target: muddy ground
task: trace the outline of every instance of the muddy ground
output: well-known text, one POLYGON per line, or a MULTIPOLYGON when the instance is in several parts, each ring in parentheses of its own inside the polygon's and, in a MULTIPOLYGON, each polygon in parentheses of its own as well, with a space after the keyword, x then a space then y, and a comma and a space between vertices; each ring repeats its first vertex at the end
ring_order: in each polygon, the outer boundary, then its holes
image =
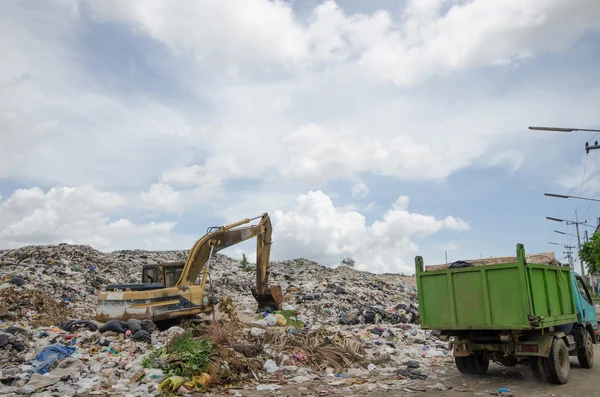
MULTIPOLYGON (((569 382, 565 385, 555 385, 539 382, 534 379, 528 367, 520 366, 509 368, 491 364, 487 376, 469 376, 460 374, 454 366, 444 366, 445 374, 438 373, 424 381, 413 380, 405 381, 396 380, 392 377, 368 377, 364 379, 365 383, 361 385, 353 385, 349 390, 348 385, 331 386, 327 383, 341 380, 337 378, 332 378, 292 385, 282 385, 281 389, 273 391, 239 390, 241 395, 253 397, 266 396, 296 397, 303 396, 320 396, 335 395, 348 397, 369 395, 374 397, 395 396, 438 396, 457 397, 498 395, 498 390, 502 388, 511 390, 500 395, 507 396, 535 397, 539 396, 550 397, 579 397, 600 395, 600 346, 595 347, 595 364, 593 369, 584 369, 580 367, 576 357, 571 357, 571 372, 569 382), (436 384, 441 384, 449 390, 437 390, 430 388, 436 384)), ((234 394, 235 390, 230 390, 229 394, 234 394)))

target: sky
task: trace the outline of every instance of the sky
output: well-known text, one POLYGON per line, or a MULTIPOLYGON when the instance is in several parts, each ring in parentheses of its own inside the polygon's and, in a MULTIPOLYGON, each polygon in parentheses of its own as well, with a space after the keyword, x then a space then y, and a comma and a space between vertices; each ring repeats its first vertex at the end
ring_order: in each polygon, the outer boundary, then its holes
MULTIPOLYGON (((592 132, 553 132, 528 130, 529 125, 600 129, 600 8, 594 0, 534 0, 280 1, 271 0, 141 1, 105 0, 31 0, 0 3, 0 182, 0 248, 14 248, 32 244, 86 244, 103 251, 122 249, 189 249, 209 228, 269 213, 273 224, 272 260, 307 258, 337 267, 343 257, 353 257, 360 270, 414 274, 414 257, 421 254, 427 264, 494 256, 511 256, 521 242, 528 253, 553 252, 564 262, 563 245, 577 246, 575 225, 546 220, 546 216, 588 222, 578 227, 591 235, 600 215, 600 202, 546 197, 545 192, 600 199, 600 150, 585 153, 584 144, 600 138, 592 132)), ((253 262, 256 242, 249 241, 221 252, 238 259, 245 252, 253 262)))

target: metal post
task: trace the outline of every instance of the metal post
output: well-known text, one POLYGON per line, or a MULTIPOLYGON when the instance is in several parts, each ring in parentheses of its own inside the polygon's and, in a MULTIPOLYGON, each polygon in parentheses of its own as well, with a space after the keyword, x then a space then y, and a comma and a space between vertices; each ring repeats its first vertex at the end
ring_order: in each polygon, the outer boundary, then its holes
POLYGON ((580 239, 579 228, 578 229, 579 222, 575 222, 576 229, 577 233, 577 239, 578 251, 578 255, 581 267, 581 274, 583 278, 585 275, 584 265, 580 255, 581 247, 580 243, 580 239))

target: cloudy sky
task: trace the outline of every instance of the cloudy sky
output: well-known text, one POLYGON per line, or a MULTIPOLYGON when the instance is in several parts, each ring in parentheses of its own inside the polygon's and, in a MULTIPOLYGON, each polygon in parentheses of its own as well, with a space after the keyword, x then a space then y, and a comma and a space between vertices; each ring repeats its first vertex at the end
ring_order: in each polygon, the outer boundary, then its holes
MULTIPOLYGON (((531 252, 553 251, 563 259, 563 248, 547 242, 576 245, 576 238, 554 233, 554 229, 574 234, 574 227, 546 220, 545 216, 585 220, 593 226, 600 215, 600 203, 544 197, 543 192, 600 197, 600 151, 584 152, 584 143, 599 138, 588 132, 559 133, 530 131, 528 125, 600 128, 600 8, 595 0, 404 0, 272 1, 267 0, 145 1, 101 0, 4 1, 0 6, 0 190, 0 248, 59 242, 87 244, 104 251, 127 248, 186 249, 210 227, 269 212, 274 226, 273 260, 306 256, 336 266, 342 257, 353 257, 363 270, 413 273, 415 255, 423 255, 429 265, 453 260, 513 254, 519 241, 531 252)), ((242 250, 254 256, 254 241, 223 252, 238 257, 242 250)))

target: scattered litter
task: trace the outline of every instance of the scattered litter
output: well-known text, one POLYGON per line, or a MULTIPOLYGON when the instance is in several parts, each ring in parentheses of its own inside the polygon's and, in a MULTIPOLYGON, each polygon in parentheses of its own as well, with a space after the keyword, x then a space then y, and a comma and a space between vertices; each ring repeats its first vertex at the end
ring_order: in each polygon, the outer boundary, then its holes
POLYGON ((267 391, 272 391, 277 390, 281 388, 281 386, 276 384, 259 384, 258 386, 257 384, 256 390, 260 391, 269 390, 267 391))

